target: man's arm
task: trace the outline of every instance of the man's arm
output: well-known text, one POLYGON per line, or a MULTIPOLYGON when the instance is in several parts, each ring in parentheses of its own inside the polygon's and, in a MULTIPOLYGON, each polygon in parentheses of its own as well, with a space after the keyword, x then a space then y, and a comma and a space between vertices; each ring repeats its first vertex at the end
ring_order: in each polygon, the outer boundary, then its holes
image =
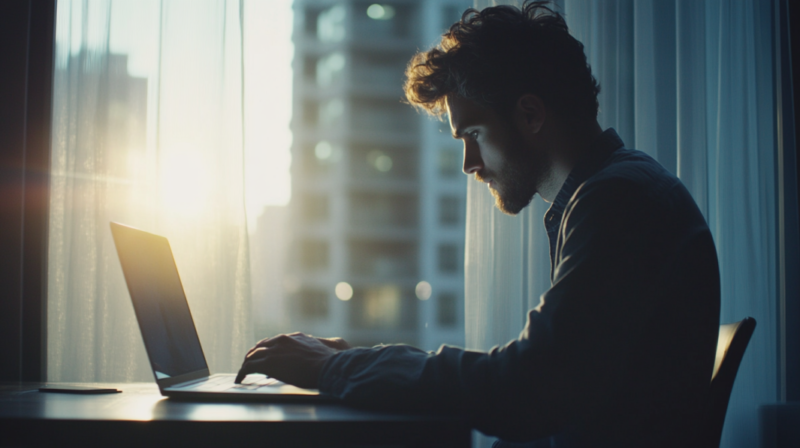
POLYGON ((577 407, 588 401, 587 397, 605 382, 613 384, 620 367, 627 365, 632 332, 652 314, 652 305, 641 293, 642 285, 653 277, 647 271, 663 260, 649 260, 652 240, 659 229, 652 221, 658 216, 644 200, 642 190, 624 181, 612 181, 594 185, 581 191, 565 212, 555 267, 554 284, 542 297, 539 306, 528 313, 527 324, 518 339, 485 353, 467 351, 445 346, 435 353, 427 353, 405 346, 390 346, 344 351, 330 358, 321 373, 319 389, 351 403, 371 407, 418 410, 437 408, 463 414, 474 427, 487 434, 500 436, 509 440, 530 440, 556 432, 569 420, 577 407))
POLYGON ((664 263, 663 244, 657 243, 659 233, 667 223, 655 207, 644 200, 642 190, 629 182, 614 181, 595 185, 581 191, 565 212, 557 256, 554 284, 543 296, 539 306, 529 312, 527 325, 518 339, 484 354, 444 346, 437 353, 428 353, 403 345, 353 349, 327 355, 319 373, 318 389, 353 404, 374 408, 416 410, 438 409, 463 414, 476 429, 511 440, 530 440, 560 430, 565 422, 574 420, 574 413, 581 406, 600 406, 596 409, 581 412, 605 412, 613 401, 602 400, 626 388, 626 381, 638 368, 630 348, 636 342, 642 325, 652 317, 654 306, 650 288, 656 288, 654 268, 664 263))

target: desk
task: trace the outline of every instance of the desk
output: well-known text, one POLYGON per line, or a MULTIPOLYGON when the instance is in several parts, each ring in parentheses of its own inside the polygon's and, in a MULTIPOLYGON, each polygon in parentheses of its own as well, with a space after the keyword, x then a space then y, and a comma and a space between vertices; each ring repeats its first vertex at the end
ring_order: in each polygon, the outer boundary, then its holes
POLYGON ((161 396, 155 384, 139 383, 102 385, 122 389, 123 393, 100 395, 79 395, 38 392, 39 384, 26 383, 0 385, 0 447, 52 446, 177 447, 230 446, 242 447, 289 446, 413 446, 470 447, 471 432, 464 422, 452 416, 399 414, 365 411, 334 404, 201 403, 176 401, 161 396))

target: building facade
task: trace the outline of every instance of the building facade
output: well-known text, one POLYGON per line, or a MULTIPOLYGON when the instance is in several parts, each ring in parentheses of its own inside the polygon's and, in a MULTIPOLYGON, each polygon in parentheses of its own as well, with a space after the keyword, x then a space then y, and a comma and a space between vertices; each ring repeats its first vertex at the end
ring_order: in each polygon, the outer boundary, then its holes
POLYGON ((401 100, 405 66, 416 51, 430 47, 471 2, 457 1, 396 1, 375 3, 352 0, 296 0, 293 40, 295 46, 293 96, 292 198, 288 218, 290 233, 286 280, 286 310, 293 328, 321 336, 341 336, 356 345, 403 342, 434 350, 442 343, 464 345, 463 292, 463 261, 466 178, 460 171, 460 143, 452 139, 448 125, 419 113, 401 100))

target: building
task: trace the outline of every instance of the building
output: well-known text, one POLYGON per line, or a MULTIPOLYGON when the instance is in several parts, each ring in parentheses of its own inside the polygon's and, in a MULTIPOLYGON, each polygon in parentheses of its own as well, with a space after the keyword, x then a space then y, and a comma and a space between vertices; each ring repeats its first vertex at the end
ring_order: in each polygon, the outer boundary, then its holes
POLYGON ((293 330, 287 326, 289 322, 285 311, 287 290, 291 291, 293 286, 285 282, 287 269, 285 263, 288 243, 286 238, 287 230, 287 216, 288 208, 284 206, 265 206, 257 221, 256 230, 250 234, 250 256, 252 297, 255 333, 257 338, 264 338, 293 330))
POLYGON ((357 345, 402 342, 433 350, 442 343, 463 345, 463 259, 466 177, 460 174, 460 143, 451 138, 448 125, 418 113, 401 101, 405 64, 418 49, 429 47, 471 2, 457 1, 392 1, 379 4, 354 0, 295 0, 294 48, 292 198, 288 225, 292 234, 289 264, 287 307, 294 328, 318 335, 338 335, 357 345))

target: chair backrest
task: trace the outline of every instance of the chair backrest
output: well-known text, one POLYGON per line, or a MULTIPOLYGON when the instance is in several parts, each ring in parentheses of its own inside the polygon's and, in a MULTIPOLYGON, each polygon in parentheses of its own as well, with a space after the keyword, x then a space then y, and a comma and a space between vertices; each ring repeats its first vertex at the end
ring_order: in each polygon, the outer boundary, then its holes
POLYGON ((719 335, 715 365, 711 380, 711 388, 710 405, 707 424, 703 429, 704 433, 702 446, 718 448, 720 441, 728 405, 733 385, 743 356, 756 325, 755 319, 749 317, 737 323, 721 325, 719 335))

